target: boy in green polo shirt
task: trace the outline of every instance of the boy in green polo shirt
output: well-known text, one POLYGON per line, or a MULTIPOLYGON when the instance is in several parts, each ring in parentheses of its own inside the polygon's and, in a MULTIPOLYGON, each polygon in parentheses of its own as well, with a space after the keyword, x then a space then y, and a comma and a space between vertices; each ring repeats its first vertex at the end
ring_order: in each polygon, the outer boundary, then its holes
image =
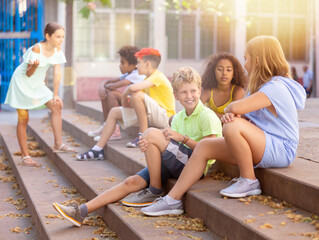
MULTIPOLYGON (((172 84, 175 98, 183 105, 184 109, 175 115, 171 124, 171 128, 166 128, 162 130, 154 128, 149 128, 143 135, 139 143, 141 151, 145 153, 145 155, 148 167, 137 173, 149 183, 149 188, 136 195, 127 197, 121 202, 125 205, 132 206, 141 206, 146 202, 154 201, 158 196, 163 194, 162 184, 163 180, 163 176, 169 176, 177 179, 181 173, 186 163, 190 157, 196 145, 201 139, 211 137, 222 137, 222 128, 220 120, 212 110, 204 106, 200 100, 201 88, 201 79, 199 75, 193 68, 187 67, 181 67, 173 76, 172 84)), ((210 166, 213 160, 208 163, 205 173, 210 166)))
POLYGON ((86 203, 79 206, 64 206, 57 203, 53 203, 53 207, 63 216, 75 225, 79 227, 86 216, 90 213, 108 204, 119 200, 131 193, 144 189, 137 194, 131 195, 122 200, 122 204, 129 206, 149 206, 158 198, 164 195, 162 184, 166 182, 169 178, 178 178, 196 145, 202 138, 215 137, 220 137, 222 134, 222 128, 220 120, 214 112, 208 108, 204 106, 200 100, 201 86, 201 79, 198 73, 193 69, 189 67, 184 67, 174 73, 172 84, 175 97, 186 108, 175 115, 171 124, 172 127, 161 130, 154 128, 150 128, 144 133, 140 142, 140 148, 145 154, 148 166, 140 171, 135 175, 129 177, 122 182, 105 191, 100 195, 86 203))

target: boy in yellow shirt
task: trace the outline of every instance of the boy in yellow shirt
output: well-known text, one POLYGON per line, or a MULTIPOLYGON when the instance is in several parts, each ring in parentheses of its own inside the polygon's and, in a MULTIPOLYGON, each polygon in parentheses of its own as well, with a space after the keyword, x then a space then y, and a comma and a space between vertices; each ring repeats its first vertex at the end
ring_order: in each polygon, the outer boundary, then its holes
POLYGON ((122 96, 122 107, 116 107, 111 109, 103 129, 100 139, 95 146, 88 151, 77 156, 77 160, 101 160, 105 158, 103 149, 109 140, 115 128, 117 121, 124 129, 131 126, 139 126, 139 135, 132 141, 127 144, 128 147, 138 147, 139 136, 143 134, 149 125, 158 128, 163 128, 168 127, 168 121, 169 117, 175 114, 175 102, 172 87, 169 81, 157 68, 161 60, 161 56, 158 50, 151 48, 144 48, 135 54, 138 61, 137 68, 140 75, 144 75, 147 77, 141 82, 129 85, 124 92, 122 96))

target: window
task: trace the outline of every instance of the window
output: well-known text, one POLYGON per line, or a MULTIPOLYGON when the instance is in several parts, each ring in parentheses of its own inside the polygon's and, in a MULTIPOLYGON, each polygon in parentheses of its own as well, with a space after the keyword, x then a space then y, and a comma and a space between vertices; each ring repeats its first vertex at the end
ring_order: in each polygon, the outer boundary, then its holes
POLYGON ((98 3, 94 14, 90 14, 89 19, 84 19, 78 11, 86 4, 74 1, 76 11, 75 12, 75 55, 77 59, 88 59, 101 60, 118 58, 117 51, 124 45, 134 45, 140 47, 140 48, 149 46, 151 3, 143 0, 117 0, 112 2, 113 9, 98 3))
POLYGON ((277 37, 281 44, 284 51, 285 55, 288 60, 302 61, 307 60, 308 56, 307 36, 308 28, 307 22, 309 5, 309 1, 295 0, 282 0, 278 1, 268 0, 256 1, 250 0, 247 4, 247 11, 248 18, 251 24, 247 29, 247 40, 259 35, 273 35, 277 37), (270 3, 265 5, 265 1, 270 3))
POLYGON ((231 22, 224 16, 217 17, 217 14, 196 10, 193 13, 183 12, 178 15, 173 11, 167 10, 166 19, 166 33, 168 42, 167 53, 168 59, 204 59, 210 55, 217 51, 230 51, 231 31, 231 22))

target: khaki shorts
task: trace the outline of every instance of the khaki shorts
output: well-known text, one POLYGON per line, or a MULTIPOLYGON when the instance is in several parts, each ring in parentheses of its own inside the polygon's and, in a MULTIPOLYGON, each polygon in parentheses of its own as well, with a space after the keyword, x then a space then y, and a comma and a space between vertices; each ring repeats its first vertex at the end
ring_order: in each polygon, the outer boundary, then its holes
MULTIPOLYGON (((167 111, 159 105, 156 101, 146 94, 144 94, 144 101, 146 106, 148 122, 148 127, 164 128, 169 126, 168 123, 169 119, 167 115, 167 111)), ((133 126, 139 126, 138 119, 136 114, 134 108, 131 108, 121 107, 122 111, 122 120, 118 122, 123 129, 133 126)))

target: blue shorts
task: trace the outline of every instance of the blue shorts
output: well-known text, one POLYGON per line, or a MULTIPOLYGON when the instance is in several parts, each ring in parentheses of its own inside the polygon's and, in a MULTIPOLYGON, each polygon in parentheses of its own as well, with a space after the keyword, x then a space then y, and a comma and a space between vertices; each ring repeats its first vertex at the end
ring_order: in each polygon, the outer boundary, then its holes
MULTIPOLYGON (((171 140, 164 152, 161 155, 161 176, 162 184, 164 184, 169 178, 173 178, 177 179, 181 173, 183 169, 191 155, 193 151, 193 150, 180 143, 173 140, 171 140)), ((150 177, 149 175, 148 168, 146 167, 137 173, 137 175, 141 176, 148 184, 149 186, 150 181, 150 177)))
POLYGON ((298 144, 293 141, 291 141, 287 139, 283 139, 265 132, 266 142, 265 151, 262 159, 261 162, 254 166, 256 168, 280 168, 289 166, 294 160, 296 156, 296 152, 298 144))

